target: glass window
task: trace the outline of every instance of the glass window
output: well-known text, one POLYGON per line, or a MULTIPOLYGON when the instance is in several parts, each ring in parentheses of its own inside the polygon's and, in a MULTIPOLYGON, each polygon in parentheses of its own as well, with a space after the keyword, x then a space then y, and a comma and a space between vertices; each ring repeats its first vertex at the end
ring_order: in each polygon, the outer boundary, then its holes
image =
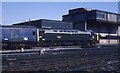
POLYGON ((78 33, 78 31, 75 31, 75 33, 78 33))
POLYGON ((57 32, 57 30, 54 30, 54 32, 57 32))
POLYGON ((116 22, 117 20, 117 15, 115 14, 108 13, 108 21, 116 22))
POLYGON ((66 32, 68 31, 63 31, 66 32))
POLYGON ((96 14, 97 19, 102 20, 107 20, 107 13, 103 12, 97 12, 97 16, 96 14))
POLYGON ((32 34, 35 35, 35 31, 34 30, 32 34))
POLYGON ((63 32, 61 29, 60 32, 63 32))
POLYGON ((117 15, 117 22, 120 22, 120 15, 117 15))

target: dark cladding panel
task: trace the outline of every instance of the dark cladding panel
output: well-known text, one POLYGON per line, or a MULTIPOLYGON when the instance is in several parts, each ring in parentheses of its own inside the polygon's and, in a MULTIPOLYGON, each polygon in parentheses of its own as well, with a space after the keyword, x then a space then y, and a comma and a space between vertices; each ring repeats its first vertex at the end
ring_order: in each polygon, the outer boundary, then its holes
POLYGON ((76 14, 75 17, 75 23, 78 23, 79 21, 79 23, 87 21, 86 20, 86 14, 76 14))
POLYGON ((34 20, 36 21, 31 21, 19 23, 13 24, 13 26, 19 26, 17 25, 24 26, 33 26, 39 28, 41 28, 41 20, 34 20))
POLYGON ((88 12, 87 15, 87 20, 95 20, 96 18, 96 11, 90 11, 92 12, 88 12))
POLYGON ((82 8, 79 8, 75 9, 69 10, 69 14, 75 14, 86 13, 88 11, 86 9, 82 8))
POLYGON ((113 34, 117 33, 117 29, 118 29, 117 25, 112 26, 114 25, 112 25, 110 31, 110 33, 114 33, 113 34))
POLYGON ((74 21, 73 20, 72 16, 70 15, 64 15, 63 17, 63 21, 70 22, 74 21))
POLYGON ((39 28, 43 27, 41 25, 41 20, 37 20, 35 21, 28 22, 30 23, 28 24, 36 27, 39 28))
POLYGON ((98 32, 98 26, 93 24, 94 23, 88 23, 87 26, 87 30, 91 30, 96 33, 98 32))
POLYGON ((111 31, 109 30, 107 25, 102 25, 102 24, 97 28, 99 28, 99 32, 102 33, 109 33, 111 31))
POLYGON ((39 28, 53 29, 73 29, 73 24, 69 22, 66 22, 53 20, 42 19, 40 20, 36 20, 22 23, 14 24, 14 26, 18 25, 22 26, 20 25, 25 26, 33 26, 39 28))
POLYGON ((74 29, 80 30, 83 31, 85 30, 85 26, 84 23, 75 23, 77 24, 72 24, 74 25, 74 29))
POLYGON ((68 22, 57 21, 51 20, 42 20, 42 21, 41 25, 42 23, 42 28, 51 29, 73 29, 73 27, 72 23, 68 22))

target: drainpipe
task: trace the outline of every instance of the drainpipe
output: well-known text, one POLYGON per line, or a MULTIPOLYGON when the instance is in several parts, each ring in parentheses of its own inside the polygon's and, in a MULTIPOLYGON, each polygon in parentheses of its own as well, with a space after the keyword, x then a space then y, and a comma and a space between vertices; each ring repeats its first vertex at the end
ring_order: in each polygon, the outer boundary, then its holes
POLYGON ((85 20, 85 32, 87 29, 87 22, 85 20))

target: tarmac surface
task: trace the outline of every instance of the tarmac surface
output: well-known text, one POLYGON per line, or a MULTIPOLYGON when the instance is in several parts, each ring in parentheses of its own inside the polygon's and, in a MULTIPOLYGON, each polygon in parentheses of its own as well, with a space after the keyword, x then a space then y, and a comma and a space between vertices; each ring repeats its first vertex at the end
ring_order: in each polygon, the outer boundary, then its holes
POLYGON ((49 48, 42 48, 42 50, 38 49, 30 50, 25 50, 19 51, 21 50, 7 51, 3 51, 2 54, 2 68, 3 73, 9 72, 10 73, 20 73, 18 72, 27 73, 46 73, 50 72, 55 73, 67 73, 71 72, 74 73, 75 72, 80 73, 78 72, 85 73, 105 73, 119 73, 120 62, 119 61, 120 57, 119 52, 119 46, 109 46, 103 45, 105 46, 91 47, 83 48, 75 47, 77 48, 72 47, 68 48, 62 48, 58 47, 47 49, 49 48))

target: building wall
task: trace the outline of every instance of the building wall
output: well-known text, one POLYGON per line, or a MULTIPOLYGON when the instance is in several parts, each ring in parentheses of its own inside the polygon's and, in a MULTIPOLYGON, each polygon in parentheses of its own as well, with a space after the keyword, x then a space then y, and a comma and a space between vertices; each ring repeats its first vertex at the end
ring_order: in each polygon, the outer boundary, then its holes
POLYGON ((73 29, 73 24, 69 22, 65 22, 56 20, 52 20, 44 19, 39 19, 41 20, 37 20, 26 22, 21 23, 13 24, 14 26, 18 25, 22 26, 20 25, 24 26, 23 25, 27 26, 25 25, 29 26, 33 26, 38 28, 42 28, 45 29, 43 28, 48 29, 73 29))
POLYGON ((120 37, 120 26, 118 26, 118 34, 120 37))
MULTIPOLYGON (((97 10, 89 10, 81 8, 81 9, 79 8, 77 9, 69 10, 69 14, 63 16, 63 21, 73 22, 73 25, 74 29, 81 30, 86 30, 85 26, 86 27, 87 24, 87 30, 91 30, 96 33, 104 33, 109 35, 113 34, 117 34, 116 32, 118 28, 118 24, 120 23, 120 16, 119 14, 105 11, 97 10)), ((102 39, 101 38, 100 43, 112 43, 110 44, 114 43, 118 43, 116 41, 116 39, 108 39, 110 40, 106 39, 102 39)))
POLYGON ((62 21, 71 22, 73 22, 74 21, 72 15, 66 15, 65 17, 64 15, 62 21))
POLYGON ((115 23, 120 22, 120 15, 115 13, 108 12, 102 11, 96 11, 96 19, 100 21, 106 21, 115 23))
POLYGON ((77 14, 71 15, 63 16, 63 21, 73 22, 73 28, 79 30, 86 30, 85 27, 85 22, 87 25, 87 30, 91 30, 97 33, 99 32, 100 33, 106 33, 115 34, 116 33, 117 25, 113 22, 117 22, 117 18, 116 14, 111 14, 106 12, 100 11, 93 11, 89 12, 87 14, 83 13, 81 14, 77 14))
POLYGON ((42 20, 41 24, 42 28, 46 28, 55 29, 73 29, 73 24, 69 22, 56 21, 52 20, 42 20))
POLYGON ((73 26, 74 24, 74 29, 79 30, 80 30, 84 31, 85 29, 85 23, 83 22, 79 22, 81 23, 74 23, 73 26))

